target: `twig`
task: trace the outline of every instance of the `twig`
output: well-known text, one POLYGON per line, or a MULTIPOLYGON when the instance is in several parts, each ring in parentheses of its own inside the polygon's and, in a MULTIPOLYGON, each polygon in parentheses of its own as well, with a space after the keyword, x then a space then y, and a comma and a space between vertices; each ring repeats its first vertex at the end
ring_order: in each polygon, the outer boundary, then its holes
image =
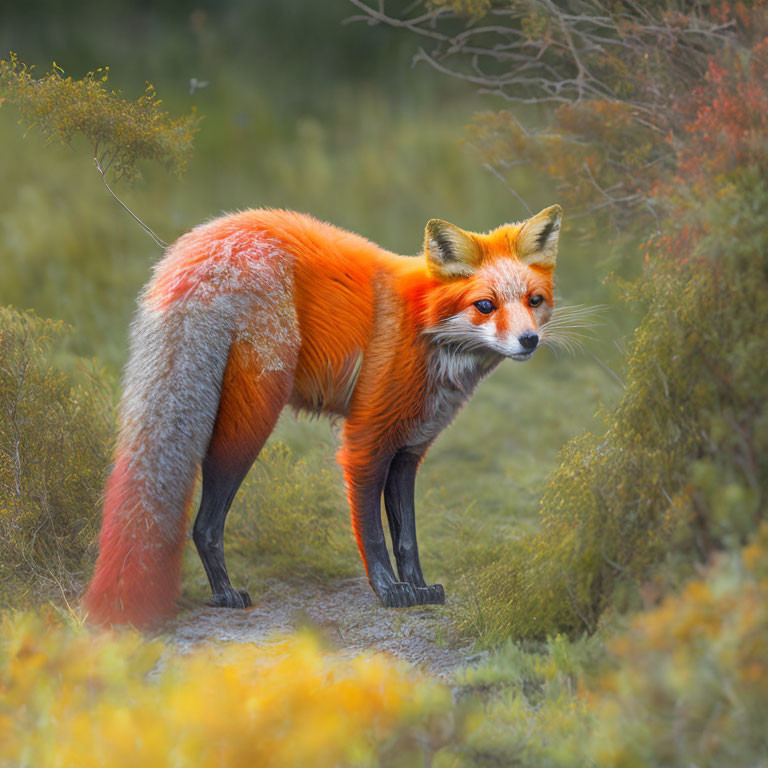
POLYGON ((106 179, 106 172, 102 167, 97 156, 95 154, 93 159, 97 169, 101 176, 103 183, 107 190, 114 198, 131 216, 150 236, 159 247, 163 249, 167 248, 169 244, 163 240, 142 220, 130 209, 112 189, 109 185, 106 179))
POLYGON ((533 216, 534 213, 523 198, 514 188, 509 185, 503 175, 496 170, 490 163, 484 163, 482 166, 498 179, 505 187, 523 206, 526 210, 529 216, 533 216))

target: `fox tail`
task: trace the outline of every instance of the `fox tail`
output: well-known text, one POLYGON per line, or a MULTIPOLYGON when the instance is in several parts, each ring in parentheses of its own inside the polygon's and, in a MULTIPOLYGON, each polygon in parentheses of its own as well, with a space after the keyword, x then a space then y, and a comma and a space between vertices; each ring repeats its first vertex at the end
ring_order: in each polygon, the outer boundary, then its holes
POLYGON ((207 449, 219 406, 220 392, 231 341, 230 324, 212 307, 172 306, 156 309, 143 297, 131 328, 130 358, 126 367, 115 462, 106 486, 103 508, 103 521, 94 576, 83 601, 89 622, 150 627, 173 615, 180 587, 182 554, 186 535, 186 524, 198 469, 207 449))

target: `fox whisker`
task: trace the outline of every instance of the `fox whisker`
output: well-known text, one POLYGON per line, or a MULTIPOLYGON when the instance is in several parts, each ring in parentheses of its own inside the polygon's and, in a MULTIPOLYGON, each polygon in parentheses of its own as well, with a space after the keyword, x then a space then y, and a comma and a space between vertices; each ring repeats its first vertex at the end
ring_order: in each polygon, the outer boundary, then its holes
POLYGON ((592 306, 578 305, 556 307, 550 320, 539 327, 539 335, 541 343, 555 349, 562 348, 572 353, 586 341, 595 335, 590 331, 601 324, 600 316, 607 308, 603 305, 592 306))

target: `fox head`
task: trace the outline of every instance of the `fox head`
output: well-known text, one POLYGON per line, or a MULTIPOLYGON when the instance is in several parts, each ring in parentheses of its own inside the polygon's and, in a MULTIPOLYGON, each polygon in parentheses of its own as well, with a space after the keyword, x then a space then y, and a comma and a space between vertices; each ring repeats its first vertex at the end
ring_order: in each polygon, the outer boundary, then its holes
POLYGON ((470 233, 442 220, 433 219, 427 223, 424 248, 429 272, 436 282, 430 296, 427 331, 437 343, 450 345, 464 351, 490 351, 518 361, 529 360, 540 342, 539 328, 550 319, 553 309, 553 279, 562 213, 559 205, 553 205, 520 224, 506 224, 487 234, 470 233))

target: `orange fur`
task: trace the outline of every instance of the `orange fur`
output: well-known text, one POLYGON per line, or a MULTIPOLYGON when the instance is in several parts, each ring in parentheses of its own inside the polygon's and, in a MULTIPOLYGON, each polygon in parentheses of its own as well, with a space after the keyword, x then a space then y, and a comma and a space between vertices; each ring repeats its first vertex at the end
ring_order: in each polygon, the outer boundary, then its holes
POLYGON ((219 408, 206 458, 230 476, 238 476, 246 473, 274 428, 291 391, 292 377, 283 371, 265 371, 257 354, 238 342, 231 349, 223 381, 219 408))

